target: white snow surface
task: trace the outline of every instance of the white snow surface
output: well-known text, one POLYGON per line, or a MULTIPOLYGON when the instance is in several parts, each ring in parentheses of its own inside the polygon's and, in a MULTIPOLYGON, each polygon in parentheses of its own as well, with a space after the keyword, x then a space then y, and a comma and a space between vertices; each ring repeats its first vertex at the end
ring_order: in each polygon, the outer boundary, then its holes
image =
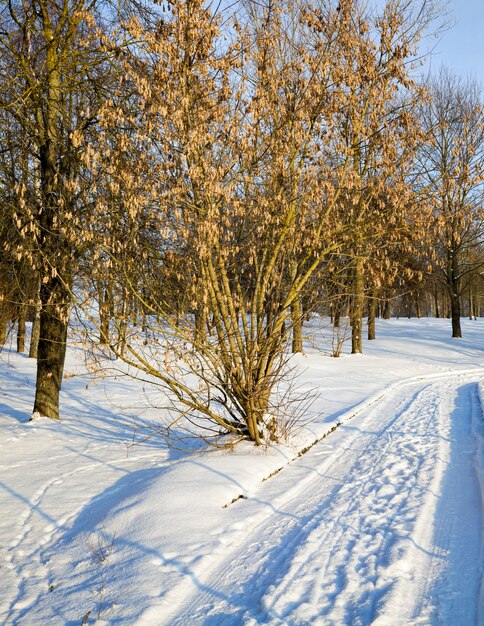
POLYGON ((38 418, 29 422, 34 393, 35 362, 6 347, 0 356, 0 623, 27 626, 98 624, 153 626, 359 625, 398 626, 405 624, 463 626, 484 624, 484 419, 484 320, 463 321, 463 340, 451 339, 449 320, 378 320, 376 341, 365 342, 363 355, 349 356, 347 344, 340 359, 331 358, 327 324, 314 319, 307 329, 306 354, 294 357, 300 388, 319 391, 303 423, 289 441, 265 448, 243 443, 227 449, 184 452, 170 447, 157 435, 128 448, 129 438, 148 432, 131 428, 157 422, 156 393, 140 381, 121 377, 93 378, 85 366, 81 344, 69 345, 61 402, 61 422, 38 418))

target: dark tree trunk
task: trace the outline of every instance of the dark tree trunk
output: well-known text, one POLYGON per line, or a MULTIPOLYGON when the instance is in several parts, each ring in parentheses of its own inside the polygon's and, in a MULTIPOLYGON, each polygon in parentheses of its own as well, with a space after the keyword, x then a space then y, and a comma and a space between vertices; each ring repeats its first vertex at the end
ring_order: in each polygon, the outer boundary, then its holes
POLYGON ((4 346, 7 338, 8 330, 8 325, 11 317, 10 305, 8 301, 9 297, 3 291, 0 295, 0 347, 4 346))
POLYGON ((474 291, 473 287, 469 287, 469 319, 472 320, 477 320, 477 308, 476 303, 478 300, 478 295, 477 290, 474 291))
POLYGON ((453 293, 451 296, 451 309, 452 331, 452 338, 462 338, 461 323, 461 319, 460 300, 457 294, 453 293))
MULTIPOLYGON (((302 353, 303 351, 302 330, 303 318, 302 303, 298 294, 291 304, 290 310, 292 330, 292 353, 302 353)), ((298 270, 298 266, 297 262, 293 260, 290 264, 291 280, 293 283, 296 279, 298 270)))
POLYGON ((42 234, 40 242, 41 254, 48 261, 43 272, 39 294, 41 308, 40 317, 40 334, 38 346, 36 392, 33 410, 33 416, 39 415, 53 419, 59 419, 59 397, 63 375, 69 314, 71 301, 70 289, 72 256, 70 247, 59 227, 58 217, 65 209, 64 204, 66 200, 56 167, 56 155, 55 128, 50 128, 52 139, 40 148, 40 165, 41 187, 43 207, 39 217, 42 234))
POLYGON ((352 330, 352 354, 359 354, 363 352, 362 345, 362 328, 363 324, 362 321, 362 317, 357 312, 353 312, 351 328, 352 330))
POLYGON ((390 300, 388 299, 386 299, 384 303, 383 318, 386 320, 390 320, 391 318, 391 309, 390 300))
POLYGON ((121 356, 124 356, 126 351, 127 345, 128 319, 129 312, 128 309, 128 301, 129 295, 127 289, 123 289, 123 292, 121 306, 121 314, 119 324, 118 326, 119 338, 118 337, 119 348, 121 356))
POLYGON ((67 317, 71 295, 57 276, 41 286, 40 294, 42 309, 40 315, 40 335, 38 345, 36 391, 33 413, 53 419, 59 419, 59 398, 62 382, 65 357, 68 324, 67 317))
POLYGON ((412 297, 411 295, 407 295, 405 299, 406 301, 407 315, 408 319, 411 319, 412 315, 412 309, 413 305, 412 301, 412 297))
POLYGON ((461 317, 460 302, 458 270, 457 256, 453 252, 456 243, 452 242, 452 252, 449 252, 447 268, 447 282, 450 300, 450 315, 452 323, 452 338, 461 338, 462 336, 460 317, 461 317))

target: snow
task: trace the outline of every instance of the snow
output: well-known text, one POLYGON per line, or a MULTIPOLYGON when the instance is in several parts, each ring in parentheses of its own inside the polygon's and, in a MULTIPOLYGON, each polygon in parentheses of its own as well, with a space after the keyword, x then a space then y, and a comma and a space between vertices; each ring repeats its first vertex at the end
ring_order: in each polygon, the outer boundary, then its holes
POLYGON ((0 623, 31 626, 50 624, 136 624, 140 626, 293 625, 467 625, 484 623, 484 428, 482 410, 484 395, 484 320, 463 321, 464 339, 450 339, 449 320, 378 320, 376 341, 364 343, 364 355, 350 356, 346 343, 341 358, 331 358, 331 338, 327 323, 313 319, 307 330, 306 354, 295 356, 300 390, 318 389, 318 395, 292 439, 264 449, 244 443, 226 449, 181 451, 169 447, 151 426, 159 422, 156 393, 140 381, 117 376, 94 379, 85 365, 81 344, 69 345, 61 404, 61 423, 41 418, 28 422, 34 396, 35 362, 6 348, 0 356, 0 550, 1 556, 0 623), (143 425, 150 437, 131 447, 134 424, 143 425))

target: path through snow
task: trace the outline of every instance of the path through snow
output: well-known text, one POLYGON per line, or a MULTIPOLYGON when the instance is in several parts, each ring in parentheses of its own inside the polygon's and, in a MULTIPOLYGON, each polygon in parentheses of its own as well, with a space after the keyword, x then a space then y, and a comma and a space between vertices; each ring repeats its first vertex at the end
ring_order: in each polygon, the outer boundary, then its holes
POLYGON ((462 626, 482 623, 483 615, 478 616, 479 592, 484 556, 481 542, 482 506, 476 472, 477 436, 482 437, 482 416, 476 384, 458 376, 452 381, 405 384, 341 427, 286 470, 266 483, 251 499, 234 503, 232 516, 238 518, 239 535, 235 550, 224 544, 223 559, 212 555, 167 595, 162 602, 146 611, 139 624, 206 625, 341 625, 452 624, 462 626), (262 510, 271 512, 258 522, 262 510), (182 611, 169 611, 184 604, 182 611))

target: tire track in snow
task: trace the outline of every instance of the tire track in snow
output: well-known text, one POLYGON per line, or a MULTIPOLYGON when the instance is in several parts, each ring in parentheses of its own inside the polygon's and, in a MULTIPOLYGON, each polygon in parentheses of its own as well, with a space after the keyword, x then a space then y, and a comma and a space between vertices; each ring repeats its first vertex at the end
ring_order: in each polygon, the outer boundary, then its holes
MULTIPOLYGON (((289 498, 277 496, 271 501, 275 512, 268 518, 252 507, 252 516, 220 540, 219 553, 190 573, 200 587, 194 591, 192 582, 185 580, 156 606, 146 612, 140 624, 191 624, 244 624, 368 624, 386 612, 384 607, 397 580, 412 581, 416 576, 409 551, 411 545, 435 567, 444 568, 446 553, 445 541, 441 538, 432 545, 432 531, 425 527, 435 511, 438 491, 449 456, 450 411, 443 404, 443 398, 449 407, 459 385, 455 376, 449 377, 455 383, 408 384, 384 397, 330 437, 333 447, 325 440, 287 471, 308 462, 315 478, 307 487, 289 498), (176 616, 166 609, 175 598, 187 605, 176 616), (241 547, 230 552, 230 542, 237 543, 245 533, 246 538, 241 547), (417 391, 410 401, 405 396, 412 387, 417 391), (430 549, 415 545, 418 541, 427 542, 430 549), (341 458, 341 445, 346 446, 345 458, 341 458), (159 621, 162 613, 168 621, 159 621)), ((419 577, 421 598, 430 592, 425 573, 419 577)), ((274 488, 264 486, 259 493, 261 498, 274 488)), ((420 606, 417 611, 426 611, 429 620, 433 609, 420 606)), ((421 557, 420 564, 426 570, 426 559, 421 557)), ((444 522, 448 511, 439 520, 444 522)))
POLYGON ((361 455, 351 469, 353 480, 342 486, 329 506, 322 511, 319 522, 296 551, 287 573, 279 583, 275 583, 263 599, 263 605, 269 615, 286 623, 304 623, 316 617, 328 624, 371 623, 378 597, 386 592, 388 581, 379 582, 379 572, 389 558, 389 553, 405 530, 402 526, 411 525, 414 519, 412 496, 418 495, 416 476, 426 461, 428 470, 433 460, 431 455, 409 455, 404 449, 427 436, 431 425, 435 426, 436 395, 433 387, 425 387, 384 427, 367 440, 367 449, 361 449, 361 455), (408 429, 405 435, 405 443, 398 443, 399 433, 395 431, 402 421, 406 422, 407 428, 414 432, 412 443, 408 443, 408 429), (301 579, 307 582, 301 605, 301 579), (317 560, 311 557, 315 552, 319 555, 317 560))

